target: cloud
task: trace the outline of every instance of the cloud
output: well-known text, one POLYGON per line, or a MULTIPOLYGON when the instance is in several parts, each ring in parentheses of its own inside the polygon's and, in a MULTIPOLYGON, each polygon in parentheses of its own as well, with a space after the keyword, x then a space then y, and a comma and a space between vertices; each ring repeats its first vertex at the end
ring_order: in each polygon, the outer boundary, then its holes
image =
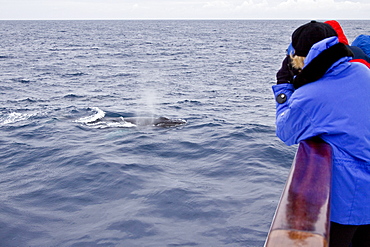
POLYGON ((0 13, 0 19, 257 19, 365 19, 369 19, 370 8, 370 4, 368 0, 155 0, 69 0, 0 0, 0 5, 2 9, 0 13))
MULTIPOLYGON (((225 1, 214 0, 206 3, 205 7, 211 8, 215 16, 216 12, 220 16, 225 15, 230 16, 234 16, 234 18, 254 18, 273 19, 277 18, 282 19, 369 19, 370 7, 370 2, 367 0, 288 0, 259 0, 231 1, 223 0, 225 1)), ((206 11, 206 13, 210 13, 212 11, 206 11)))
POLYGON ((357 1, 347 1, 325 0, 285 0, 280 3, 272 10, 275 12, 279 12, 293 15, 297 18, 324 19, 368 19, 368 13, 370 13, 370 3, 361 3, 357 1), (293 11, 286 11, 288 10, 295 10, 293 11))

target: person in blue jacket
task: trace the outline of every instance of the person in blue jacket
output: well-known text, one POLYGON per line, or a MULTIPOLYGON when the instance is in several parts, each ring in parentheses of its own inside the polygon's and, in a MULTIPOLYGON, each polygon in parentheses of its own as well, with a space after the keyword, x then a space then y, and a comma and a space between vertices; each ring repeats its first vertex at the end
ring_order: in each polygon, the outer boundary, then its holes
POLYGON ((354 46, 359 47, 366 55, 370 57, 370 35, 367 35, 361 34, 353 41, 351 45, 354 46))
POLYGON ((276 101, 276 135, 288 145, 297 144, 301 141, 317 136, 330 144, 333 150, 333 173, 331 201, 331 219, 330 247, 349 247, 370 246, 370 71, 363 63, 350 63, 353 54, 346 45, 338 41, 337 34, 331 26, 325 23, 313 21, 297 28, 292 35, 292 46, 295 52, 291 57, 293 66, 285 59, 281 68, 277 74, 278 83, 272 87, 276 101), (297 70, 292 72, 292 67, 297 70))

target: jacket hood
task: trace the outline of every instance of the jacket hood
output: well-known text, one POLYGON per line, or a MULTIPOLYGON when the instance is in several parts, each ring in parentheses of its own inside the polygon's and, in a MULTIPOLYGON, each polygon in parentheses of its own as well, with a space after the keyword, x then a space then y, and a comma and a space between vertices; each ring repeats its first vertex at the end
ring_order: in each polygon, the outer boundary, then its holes
POLYGON ((355 46, 361 48, 367 56, 370 56, 370 35, 365 35, 361 34, 353 41, 352 46, 355 46))
POLYGON ((353 55, 347 46, 339 42, 337 37, 330 37, 314 44, 308 54, 304 62, 304 67, 300 73, 294 78, 293 83, 295 89, 307 84, 318 80, 322 77, 329 71, 333 68, 336 68, 341 63, 349 61, 353 55))
POLYGON ((349 45, 349 43, 347 37, 345 35, 343 30, 341 26, 337 21, 333 20, 328 20, 330 21, 323 22, 329 24, 336 32, 338 36, 339 42, 345 44, 345 45, 349 45))
POLYGON ((322 52, 327 49, 339 43, 339 41, 338 37, 331 37, 327 38, 318 42, 312 46, 304 62, 304 68, 316 57, 322 52))

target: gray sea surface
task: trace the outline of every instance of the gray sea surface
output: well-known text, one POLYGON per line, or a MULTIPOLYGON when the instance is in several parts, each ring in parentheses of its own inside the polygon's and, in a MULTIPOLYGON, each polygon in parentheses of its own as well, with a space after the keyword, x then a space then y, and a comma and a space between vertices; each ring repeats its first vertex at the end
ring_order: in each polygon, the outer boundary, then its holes
MULTIPOLYGON (((271 89, 293 31, 308 21, 236 20, 187 20, 127 21, 0 21, 0 246, 127 246, 131 247, 218 246, 263 246, 297 147, 286 147, 275 135, 275 104, 271 89), (185 121, 187 123, 169 127, 153 126, 149 124, 130 124, 120 119, 137 116, 156 119, 163 117, 185 121)), ((370 21, 347 21, 340 21, 350 41, 359 35, 370 33, 370 21)))

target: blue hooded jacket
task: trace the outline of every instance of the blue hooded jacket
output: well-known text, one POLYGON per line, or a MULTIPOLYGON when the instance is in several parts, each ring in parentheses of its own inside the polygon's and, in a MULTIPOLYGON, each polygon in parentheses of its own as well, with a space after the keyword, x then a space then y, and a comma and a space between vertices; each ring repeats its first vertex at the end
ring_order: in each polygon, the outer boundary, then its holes
MULTIPOLYGON (((333 64, 320 79, 295 89, 292 84, 281 84, 272 86, 276 98, 284 94, 284 100, 276 104, 276 132, 278 137, 288 145, 297 144, 301 141, 315 136, 319 136, 333 147, 333 179, 332 190, 331 221, 342 224, 357 225, 370 224, 370 70, 364 65, 360 63, 350 63, 351 57, 343 57, 333 64)), ((338 37, 330 37, 313 45, 305 60, 305 67, 323 51, 338 43, 338 37)))
POLYGON ((356 46, 362 49, 365 54, 367 54, 367 56, 370 56, 370 35, 360 35, 352 42, 352 46, 356 46))

